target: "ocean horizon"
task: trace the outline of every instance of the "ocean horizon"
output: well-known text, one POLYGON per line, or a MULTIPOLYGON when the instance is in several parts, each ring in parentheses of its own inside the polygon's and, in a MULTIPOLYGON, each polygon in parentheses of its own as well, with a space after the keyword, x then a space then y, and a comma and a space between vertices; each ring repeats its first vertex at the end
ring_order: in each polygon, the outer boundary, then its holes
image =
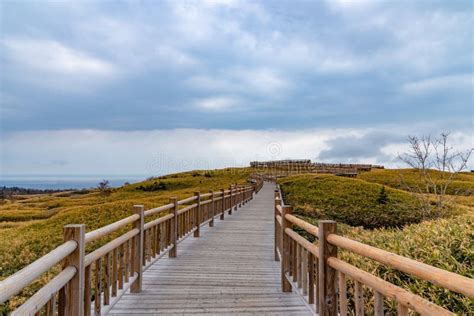
POLYGON ((84 189, 95 188, 102 180, 108 180, 111 187, 121 187, 125 182, 133 183, 142 181, 151 176, 148 175, 70 175, 2 175, 0 178, 0 187, 17 187, 29 189, 53 190, 76 189, 84 189))

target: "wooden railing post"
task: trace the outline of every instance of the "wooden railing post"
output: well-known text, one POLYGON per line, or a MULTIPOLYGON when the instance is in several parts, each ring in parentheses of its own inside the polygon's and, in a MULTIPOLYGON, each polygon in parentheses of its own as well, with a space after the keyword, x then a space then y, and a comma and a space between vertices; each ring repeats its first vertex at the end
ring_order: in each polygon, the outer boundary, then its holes
POLYGON ((221 189, 222 195, 222 211, 220 217, 221 220, 224 220, 225 214, 225 189, 221 189))
POLYGON ((236 185, 235 190, 235 199, 234 197, 235 210, 237 211, 239 206, 240 192, 240 187, 239 189, 236 185))
POLYGON ((71 279, 67 288, 65 304, 66 302, 65 311, 65 315, 82 316, 84 313, 84 286, 85 282, 84 273, 85 269, 84 265, 85 247, 85 225, 81 224, 82 225, 68 225, 64 226, 64 241, 74 240, 77 244, 77 248, 68 256, 64 259, 63 268, 70 266, 76 267, 76 273, 72 279, 71 279))
POLYGON ((134 268, 133 272, 137 274, 137 278, 131 286, 130 292, 137 293, 141 292, 142 288, 143 259, 144 249, 143 245, 144 239, 144 205, 134 205, 133 210, 134 214, 138 214, 140 218, 134 224, 135 228, 139 230, 139 234, 134 237, 135 248, 135 253, 133 254, 134 262, 133 266, 134 268))
POLYGON ((195 212, 194 221, 195 219, 196 228, 194 232, 194 237, 200 237, 200 232, 201 214, 201 199, 200 192, 195 192, 194 195, 197 196, 197 206, 195 212))
POLYGON ((233 194, 233 205, 234 211, 237 211, 238 209, 238 189, 236 185, 234 185, 233 194))
POLYGON ((280 231, 279 233, 278 228, 277 213, 278 215, 277 207, 280 203, 279 194, 279 192, 276 188, 275 192, 274 205, 274 260, 276 261, 280 261, 278 253, 278 240, 280 237, 280 231))
POLYGON ((174 205, 173 209, 171 211, 174 216, 171 220, 170 224, 171 243, 173 247, 169 252, 169 257, 174 259, 177 255, 177 243, 178 237, 177 239, 178 229, 178 201, 176 197, 172 197, 169 202, 174 204, 174 205))
POLYGON ((230 193, 230 198, 229 202, 230 206, 228 212, 229 215, 232 215, 232 211, 234 206, 233 205, 233 186, 231 185, 229 189, 230 193))
POLYGON ((327 236, 330 234, 335 234, 337 231, 336 221, 322 220, 319 223, 318 233, 319 245, 318 276, 319 300, 319 315, 337 315, 337 306, 336 283, 336 271, 327 264, 327 259, 330 257, 337 257, 337 247, 332 245, 327 242, 327 236))
POLYGON ((282 206, 282 220, 281 239, 283 243, 282 248, 282 255, 281 274, 282 292, 292 292, 292 287, 289 281, 286 276, 286 273, 289 273, 290 267, 290 243, 289 236, 285 233, 285 229, 291 227, 291 223, 286 219, 286 214, 292 214, 292 206, 282 206))
POLYGON ((209 212, 213 215, 210 216, 212 216, 209 222, 209 227, 214 227, 214 223, 215 209, 215 198, 213 190, 209 190, 209 193, 211 193, 211 200, 210 205, 211 211, 209 212))

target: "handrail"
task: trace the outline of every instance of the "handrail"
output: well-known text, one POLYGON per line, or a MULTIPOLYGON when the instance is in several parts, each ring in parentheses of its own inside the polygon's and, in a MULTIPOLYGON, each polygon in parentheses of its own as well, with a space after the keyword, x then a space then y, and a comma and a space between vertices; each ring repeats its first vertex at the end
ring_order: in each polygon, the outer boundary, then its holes
POLYGON ((164 205, 154 208, 150 209, 146 211, 145 212, 145 216, 149 216, 158 214, 161 212, 172 209, 174 205, 175 204, 170 203, 165 205, 164 205))
POLYGON ((327 235, 327 241, 332 244, 358 254, 375 260, 400 271, 411 274, 437 285, 470 297, 474 297, 474 282, 472 279, 441 269, 432 266, 409 258, 405 257, 368 245, 334 234, 327 235))
POLYGON ((290 214, 286 214, 285 217, 286 220, 302 229, 303 229, 307 232, 316 237, 318 237, 318 232, 319 232, 317 227, 296 217, 295 216, 290 214))
POLYGON ((351 276, 356 280, 391 298, 395 299, 405 306, 423 315, 455 315, 455 314, 406 290, 403 289, 390 283, 367 272, 357 268, 341 260, 331 256, 328 260, 328 264, 336 270, 351 276))
POLYGON ((62 288, 73 278, 77 271, 75 267, 68 266, 43 287, 11 314, 11 316, 15 316, 34 315, 50 300, 52 296, 62 288))
POLYGON ((1 281, 0 282, 0 304, 2 304, 12 296, 18 294, 21 290, 54 266, 63 260, 67 256, 73 252, 78 246, 75 241, 67 241, 50 252, 22 269, 11 276, 1 281))
POLYGON ((50 252, 14 274, 0 282, 0 305, 20 292, 28 285, 61 261, 65 262, 63 270, 14 311, 13 315, 39 314, 46 303, 49 308, 56 308, 56 304, 66 304, 74 315, 84 308, 85 314, 90 314, 90 306, 94 308, 94 314, 100 314, 103 300, 105 312, 118 300, 117 295, 121 296, 126 288, 135 293, 141 291, 143 267, 149 266, 147 262, 155 261, 167 253, 171 256, 176 256, 176 247, 178 243, 193 233, 199 233, 199 227, 207 223, 212 227, 214 217, 220 215, 222 220, 224 213, 244 204, 253 198, 253 194, 258 192, 263 184, 263 180, 258 178, 256 184, 208 193, 194 195, 178 201, 175 199, 166 204, 145 211, 141 205, 134 206, 134 214, 87 233, 83 225, 73 225, 65 226, 65 242, 50 252), (98 240, 128 225, 134 225, 131 229, 88 254, 85 254, 85 244, 98 240), (145 217, 159 214, 166 211, 170 213, 145 223, 145 217), (92 286, 96 288, 95 300, 92 304, 92 286), (71 291, 64 291, 66 284, 76 289, 71 291), (198 202, 179 209, 179 206, 194 201, 198 202), (94 272, 95 285, 90 283, 94 272), (190 226, 196 224, 191 219, 197 219, 197 227, 190 226), (104 267, 107 278, 102 276, 104 267), (74 295, 74 297, 65 298, 64 295, 74 295), (63 297, 57 293, 64 290, 63 297), (105 288, 100 284, 105 279, 105 288), (81 283, 85 278, 85 287, 81 283), (163 253, 154 259, 162 250, 163 253), (80 299, 83 293, 85 299, 80 299), (150 238, 154 238, 152 243, 150 238))
POLYGON ((139 215, 135 214, 118 221, 102 227, 100 228, 85 234, 85 243, 88 243, 101 238, 116 231, 121 228, 125 226, 134 222, 139 219, 139 215))
POLYGON ((161 223, 165 222, 170 219, 174 217, 174 214, 167 214, 157 219, 144 224, 144 230, 146 230, 152 227, 160 224, 161 223))
POLYGON ((451 272, 402 256, 341 236, 336 234, 336 221, 319 221, 319 227, 315 226, 292 214, 292 208, 283 202, 281 191, 278 188, 275 192, 275 213, 274 217, 275 225, 275 260, 281 261, 282 276, 282 290, 286 292, 291 291, 291 286, 302 290, 303 297, 315 283, 319 296, 314 293, 308 294, 308 304, 314 304, 320 314, 327 314, 335 315, 339 309, 339 315, 347 315, 348 311, 346 275, 353 279, 355 286, 353 299, 355 303, 356 314, 363 314, 364 306, 362 284, 375 290, 375 315, 383 315, 383 295, 395 299, 398 303, 398 314, 406 315, 410 309, 423 315, 453 315, 451 312, 421 297, 337 258, 337 249, 340 248, 377 261, 388 267, 407 273, 446 289, 474 298, 474 280, 470 278, 451 272), (318 239, 318 246, 314 245, 304 237, 292 229, 293 226, 302 229, 318 239), (337 296, 334 283, 337 274, 339 294, 337 296), (317 261, 318 274, 311 271, 317 261), (315 274, 318 280, 313 280, 315 274))
POLYGON ((289 236, 301 246, 303 247, 311 253, 317 258, 319 258, 319 251, 318 247, 313 244, 297 233, 291 229, 286 227, 285 232, 288 236, 289 236))
POLYGON ((193 204, 192 204, 183 208, 178 211, 178 215, 179 215, 186 212, 187 211, 192 209, 198 206, 199 205, 195 203, 193 204))
POLYGON ((178 203, 178 205, 186 204, 187 203, 197 200, 197 196, 191 196, 191 197, 183 199, 184 200, 179 200, 178 203))
POLYGON ((101 247, 97 249, 85 256, 84 261, 84 266, 87 267, 93 262, 106 254, 133 237, 139 234, 140 231, 137 229, 133 229, 128 232, 113 240, 101 247))

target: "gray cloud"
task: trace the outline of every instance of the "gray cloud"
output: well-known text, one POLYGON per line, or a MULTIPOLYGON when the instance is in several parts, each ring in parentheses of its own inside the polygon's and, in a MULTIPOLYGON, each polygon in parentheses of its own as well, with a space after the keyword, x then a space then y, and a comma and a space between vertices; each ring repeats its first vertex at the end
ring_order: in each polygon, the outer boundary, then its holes
POLYGON ((2 4, 2 30, 0 46, 2 115, 0 125, 3 132, 27 130, 82 129, 132 130, 141 129, 172 128, 266 129, 271 128, 357 127, 384 124, 404 124, 409 120, 431 122, 450 120, 464 126, 472 126, 472 85, 467 84, 472 67, 472 7, 464 2, 447 2, 439 1, 408 3, 386 2, 382 5, 359 0, 355 6, 342 2, 240 2, 162 1, 158 2, 85 3, 72 2, 6 2, 2 4))
POLYGON ((393 155, 388 155, 382 151, 383 147, 395 143, 402 143, 406 141, 406 136, 404 135, 381 131, 375 131, 362 135, 337 137, 327 142, 328 149, 322 151, 317 158, 323 161, 344 162, 356 162, 371 159, 375 159, 379 162, 393 162, 396 157, 393 155))

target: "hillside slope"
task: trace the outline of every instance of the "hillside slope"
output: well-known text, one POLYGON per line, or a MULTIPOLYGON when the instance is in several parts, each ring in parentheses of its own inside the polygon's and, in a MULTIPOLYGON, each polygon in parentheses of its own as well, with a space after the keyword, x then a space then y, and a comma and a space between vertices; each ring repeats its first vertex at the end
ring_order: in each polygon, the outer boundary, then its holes
POLYGON ((389 188, 384 188, 386 196, 385 200, 381 198, 382 185, 367 182, 359 179, 339 177, 332 175, 320 175, 309 174, 305 175, 291 176, 279 181, 285 198, 286 203, 293 205, 297 212, 319 219, 332 219, 353 226, 361 226, 368 228, 402 226, 408 223, 415 223, 422 220, 421 211, 416 210, 416 199, 410 194, 400 190, 389 188))
MULTIPOLYGON (((380 173, 378 169, 375 174, 365 173, 359 179, 343 178, 330 175, 317 175, 311 174, 286 177, 279 180, 287 204, 293 205, 297 215, 316 225, 319 219, 332 219, 337 221, 339 233, 352 239, 426 263, 474 279, 474 258, 473 254, 474 228, 474 196, 454 196, 450 211, 446 218, 423 220, 420 213, 414 206, 414 198, 411 193, 396 189, 385 187, 388 199, 387 204, 380 204, 377 200, 383 185, 367 181, 372 180, 388 185, 393 178, 394 172, 385 170, 380 173), (386 180, 383 175, 388 175, 386 180)), ((454 293, 403 273, 388 268, 372 260, 366 259, 342 249, 338 255, 350 263, 366 271, 373 273, 386 280, 409 290, 433 302, 459 314, 464 314, 474 309, 474 301, 459 294, 454 293)), ((365 295, 365 309, 368 314, 373 313, 373 296, 366 288, 365 295)), ((384 312, 396 315, 396 307, 392 300, 386 300, 386 305, 390 308, 384 312)), ((354 305, 353 297, 354 289, 352 283, 349 292, 350 304, 354 305)), ((461 180, 470 185, 469 178, 461 180)), ((312 240, 311 236, 306 236, 312 240)))
MULTIPOLYGON (((88 194, 48 195, 35 196, 13 201, 0 206, 0 240, 0 280, 14 273, 58 246, 63 240, 63 225, 78 223, 86 224, 86 230, 90 231, 131 215, 133 204, 143 204, 146 209, 169 203, 169 197, 176 197, 180 199, 193 195, 196 191, 207 192, 211 189, 216 190, 227 188, 232 184, 244 184, 253 170, 242 168, 227 169, 210 171, 195 171, 169 175, 114 189, 109 196, 103 196, 95 190, 88 194), (31 220, 24 216, 25 212, 40 214, 51 212, 53 209, 55 214, 43 219, 31 220), (2 217, 17 220, 13 223, 2 221, 2 217), (17 209, 18 218, 13 217, 17 209)), ((10 302, 11 306, 16 305, 31 294, 55 274, 57 270, 49 273, 26 289, 22 293, 19 297, 10 302)), ((97 242, 93 242, 87 247, 89 252, 120 234, 123 230, 97 242)))

